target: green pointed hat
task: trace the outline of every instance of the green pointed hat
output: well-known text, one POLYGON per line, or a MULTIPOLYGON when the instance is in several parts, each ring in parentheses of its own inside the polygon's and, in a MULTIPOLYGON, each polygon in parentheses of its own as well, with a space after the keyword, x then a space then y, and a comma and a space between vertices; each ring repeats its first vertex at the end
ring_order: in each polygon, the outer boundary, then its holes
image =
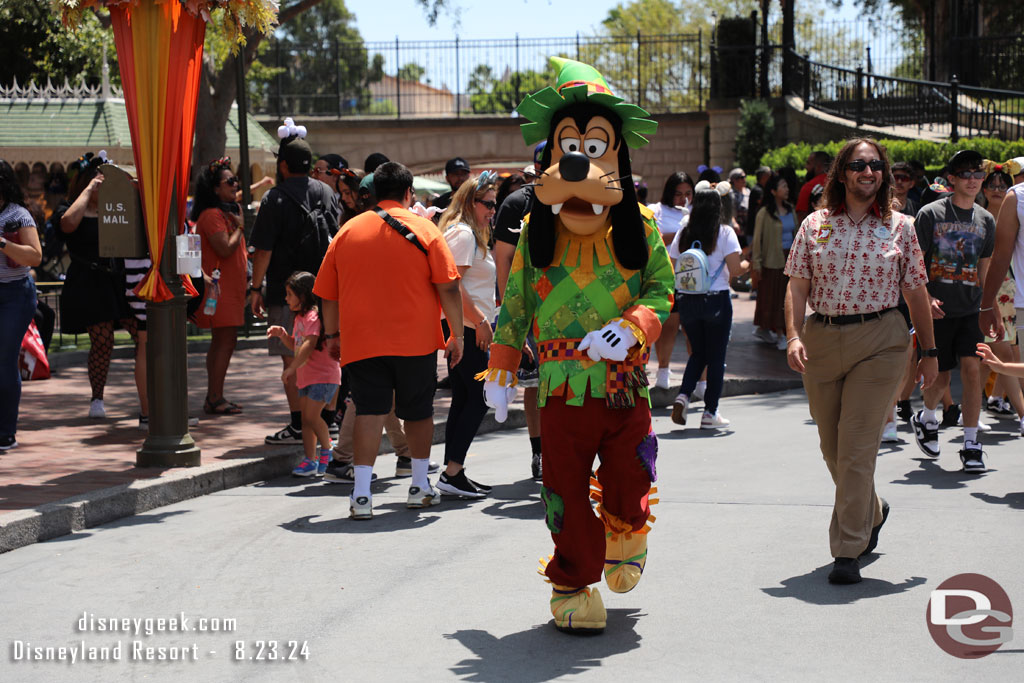
POLYGON ((547 139, 550 132, 553 115, 561 109, 573 103, 590 101, 611 109, 622 121, 622 134, 629 148, 639 148, 649 143, 645 136, 657 131, 657 123, 647 118, 649 114, 639 106, 626 103, 614 94, 602 75, 592 66, 562 57, 551 57, 550 62, 558 71, 556 87, 549 86, 532 95, 528 95, 515 111, 532 122, 522 124, 521 128, 526 144, 531 145, 547 139))

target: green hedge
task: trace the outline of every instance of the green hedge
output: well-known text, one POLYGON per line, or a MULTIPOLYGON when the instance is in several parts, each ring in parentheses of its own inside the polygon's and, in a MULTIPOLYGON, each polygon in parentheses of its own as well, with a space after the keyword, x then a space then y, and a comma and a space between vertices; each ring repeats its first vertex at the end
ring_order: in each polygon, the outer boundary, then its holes
MULTIPOLYGON (((956 143, 938 143, 922 140, 907 140, 879 139, 880 143, 885 146, 892 161, 917 161, 928 167, 942 167, 955 152, 962 149, 971 149, 979 152, 985 158, 1001 162, 1015 157, 1024 156, 1024 139, 1013 141, 1006 141, 990 138, 972 138, 960 140, 956 143)), ((826 143, 812 144, 801 142, 793 143, 769 151, 762 156, 761 163, 775 169, 787 166, 799 170, 804 168, 808 156, 812 151, 824 150, 834 157, 846 141, 840 140, 826 143)))

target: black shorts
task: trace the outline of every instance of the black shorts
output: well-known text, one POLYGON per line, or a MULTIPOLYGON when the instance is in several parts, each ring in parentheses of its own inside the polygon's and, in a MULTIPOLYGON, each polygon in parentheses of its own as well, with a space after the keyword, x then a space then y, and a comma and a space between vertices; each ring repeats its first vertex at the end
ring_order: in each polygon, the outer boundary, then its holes
POLYGON ((356 415, 387 415, 394 405, 397 418, 415 421, 431 418, 433 414, 433 401, 436 385, 437 352, 421 356, 387 356, 367 358, 347 364, 344 368, 349 379, 352 398, 356 409, 356 415))
POLYGON ((933 320, 933 325, 936 347, 938 351, 938 371, 948 371, 957 367, 959 357, 976 357, 976 345, 982 342, 983 338, 979 325, 979 315, 975 313, 970 315, 959 317, 949 317, 933 320))

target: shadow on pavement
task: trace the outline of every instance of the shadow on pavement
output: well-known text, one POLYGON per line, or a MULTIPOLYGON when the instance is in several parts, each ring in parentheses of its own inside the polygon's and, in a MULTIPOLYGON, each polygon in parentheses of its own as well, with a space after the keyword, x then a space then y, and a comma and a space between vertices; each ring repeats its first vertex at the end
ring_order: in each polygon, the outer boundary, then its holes
POLYGON ((349 534, 378 533, 426 527, 440 520, 440 515, 436 514, 429 516, 421 514, 435 509, 410 510, 402 503, 380 505, 373 508, 374 517, 369 520, 349 520, 349 507, 347 497, 339 499, 336 517, 328 519, 321 515, 307 515, 279 525, 282 529, 298 533, 322 534, 326 533, 349 534))
POLYGON ((1013 509, 1024 510, 1024 492, 1019 492, 1009 493, 1001 497, 981 492, 973 492, 972 496, 984 502, 992 504, 1005 505, 1013 509))
POLYGON ((537 683, 564 676, 583 673, 601 666, 603 659, 639 648, 641 638, 634 629, 640 616, 639 610, 621 609, 609 609, 606 628, 603 634, 586 637, 560 633, 550 622, 499 638, 479 629, 461 630, 443 637, 458 641, 474 655, 453 665, 450 670, 464 681, 508 681, 518 683, 537 683))
MULTIPOLYGON (((864 576, 862 583, 840 586, 828 584, 827 577, 832 568, 831 562, 803 575, 792 577, 781 581, 781 587, 761 588, 763 592, 771 597, 782 598, 794 598, 811 604, 822 605, 834 605, 851 604, 859 600, 882 597, 901 593, 927 583, 924 577, 912 577, 899 584, 864 576)), ((861 561, 861 571, 873 562, 878 556, 874 553, 861 561)))
MULTIPOLYGON (((959 470, 952 471, 942 468, 937 461, 923 456, 913 458, 920 463, 920 467, 906 472, 903 479, 892 480, 893 484, 929 486, 938 490, 950 490, 966 488, 966 482, 978 480, 980 474, 969 474, 959 470)), ((995 471, 989 468, 990 472, 995 471)))

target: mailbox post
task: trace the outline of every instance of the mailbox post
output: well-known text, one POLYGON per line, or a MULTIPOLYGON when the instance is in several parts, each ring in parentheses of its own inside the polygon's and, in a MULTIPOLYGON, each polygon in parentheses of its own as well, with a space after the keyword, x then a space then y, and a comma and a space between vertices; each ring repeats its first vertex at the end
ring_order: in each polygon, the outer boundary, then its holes
MULTIPOLYGON (((147 302, 147 391, 150 409, 148 436, 137 453, 136 465, 140 467, 168 467, 199 466, 200 452, 188 430, 187 354, 185 322, 187 298, 176 271, 176 207, 173 198, 170 210, 171 222, 166 232, 160 274, 174 296, 166 302, 147 302)), ((143 258, 149 255, 137 182, 125 171, 113 165, 103 165, 104 181, 99 190, 99 205, 100 253, 104 256, 132 258, 143 258)))

